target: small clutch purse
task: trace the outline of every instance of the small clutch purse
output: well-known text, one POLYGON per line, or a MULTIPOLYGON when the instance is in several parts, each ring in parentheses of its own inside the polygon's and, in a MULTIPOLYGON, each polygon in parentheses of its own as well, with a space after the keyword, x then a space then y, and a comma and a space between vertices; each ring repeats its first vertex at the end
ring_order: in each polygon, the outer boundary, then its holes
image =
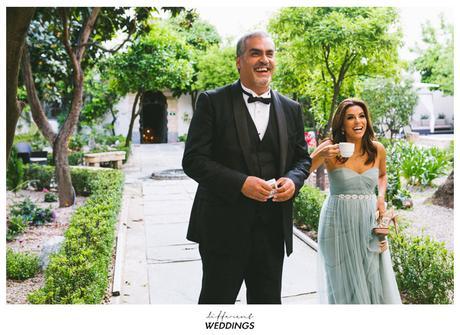
POLYGON ((373 228, 373 232, 375 235, 382 236, 387 236, 389 233, 389 228, 390 224, 393 224, 395 228, 396 233, 398 233, 397 227, 397 223, 396 219, 397 217, 393 210, 393 209, 389 210, 386 210, 382 217, 379 215, 379 211, 376 212, 376 220, 377 226, 373 228))

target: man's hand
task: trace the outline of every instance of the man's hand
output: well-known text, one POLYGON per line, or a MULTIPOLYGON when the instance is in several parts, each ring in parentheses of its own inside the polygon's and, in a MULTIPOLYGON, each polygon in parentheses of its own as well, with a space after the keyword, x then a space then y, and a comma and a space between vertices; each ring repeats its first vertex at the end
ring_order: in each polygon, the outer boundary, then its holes
POLYGON ((295 185, 293 181, 289 178, 283 177, 276 181, 277 188, 274 196, 273 199, 274 202, 283 202, 288 200, 292 198, 295 192, 295 185))
POLYGON ((272 189, 270 185, 264 180, 254 176, 250 176, 246 178, 246 179, 242 187, 241 191, 246 197, 262 202, 266 202, 269 196, 272 189))

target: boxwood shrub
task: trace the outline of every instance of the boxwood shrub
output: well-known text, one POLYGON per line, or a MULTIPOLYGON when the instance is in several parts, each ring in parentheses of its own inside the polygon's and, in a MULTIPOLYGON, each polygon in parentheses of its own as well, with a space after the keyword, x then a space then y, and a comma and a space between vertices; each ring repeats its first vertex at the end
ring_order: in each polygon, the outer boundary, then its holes
MULTIPOLYGON (((50 189, 50 185, 53 178, 54 178, 55 168, 54 166, 30 164, 28 168, 26 173, 26 177, 37 190, 50 189)), ((93 176, 94 172, 90 173, 88 168, 82 167, 77 167, 71 166, 71 174, 72 184, 74 188, 77 195, 87 196, 92 193, 90 189, 91 185, 90 180, 93 176)))
POLYGON ((60 251, 51 256, 49 265, 45 271, 45 283, 44 287, 30 294, 28 298, 31 303, 36 304, 100 304, 107 289, 109 278, 108 272, 111 261, 115 238, 115 228, 121 203, 123 184, 123 175, 121 171, 108 169, 95 170, 80 168, 72 168, 72 178, 74 182, 79 178, 81 185, 73 184, 78 194, 83 189, 91 194, 83 206, 79 207, 72 216, 69 226, 65 234, 65 240, 60 251))
POLYGON ((427 236, 410 236, 403 232, 399 234, 390 233, 390 246, 393 265, 399 289, 402 294, 404 303, 419 304, 448 304, 453 303, 454 277, 454 257, 452 252, 446 249, 444 243, 438 242, 427 236))
POLYGON ((39 272, 40 268, 39 260, 38 256, 29 253, 21 252, 16 252, 9 248, 7 250, 6 258, 7 262, 6 266, 7 278, 17 280, 23 280, 31 278, 35 276, 39 272))
POLYGON ((55 167, 47 165, 29 164, 26 173, 25 177, 30 183, 35 188, 40 191, 45 188, 50 189, 50 184, 54 176, 55 167))
POLYGON ((326 197, 326 194, 318 189, 318 188, 307 185, 304 185, 297 196, 294 201, 294 220, 297 225, 305 225, 308 230, 318 231, 319 216, 324 201, 326 197))

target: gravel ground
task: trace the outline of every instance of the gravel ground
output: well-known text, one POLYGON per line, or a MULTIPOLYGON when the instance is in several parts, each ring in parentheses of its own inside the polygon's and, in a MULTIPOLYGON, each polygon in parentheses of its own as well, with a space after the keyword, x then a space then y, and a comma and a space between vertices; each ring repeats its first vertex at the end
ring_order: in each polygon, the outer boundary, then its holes
MULTIPOLYGON (((76 209, 84 203, 86 197, 77 197, 75 206, 63 208, 59 208, 57 202, 51 203, 43 203, 44 193, 30 190, 23 190, 16 193, 7 192, 7 205, 8 207, 23 200, 28 197, 38 206, 44 208, 52 207, 56 214, 56 221, 40 226, 29 226, 24 233, 20 234, 12 241, 8 241, 6 245, 15 251, 24 252, 30 252, 39 255, 45 242, 49 239, 55 236, 63 236, 68 226, 70 217, 76 209)), ((33 278, 22 281, 7 279, 6 284, 6 302, 9 304, 27 304, 27 295, 31 292, 43 286, 44 282, 44 274, 41 272, 33 278)))
MULTIPOLYGON (((454 251, 454 214, 453 209, 443 207, 431 204, 428 200, 436 190, 436 187, 430 188, 422 190, 414 187, 409 189, 413 198, 413 208, 409 210, 398 210, 396 212, 403 221, 408 221, 407 233, 420 236, 427 235, 438 241, 445 243, 447 249, 454 251)), ((436 179, 434 184, 438 185, 442 184, 447 177, 436 179)))
POLYGON ((23 281, 18 280, 14 280, 8 279, 6 283, 6 304, 28 304, 27 298, 28 294, 44 286, 44 274, 41 272, 34 277, 23 281))

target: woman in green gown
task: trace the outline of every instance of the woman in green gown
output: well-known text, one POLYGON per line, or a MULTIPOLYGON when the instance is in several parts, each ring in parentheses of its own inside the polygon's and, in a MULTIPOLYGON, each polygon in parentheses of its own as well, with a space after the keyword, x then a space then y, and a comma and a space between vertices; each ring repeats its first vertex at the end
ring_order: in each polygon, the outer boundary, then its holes
POLYGON ((374 139, 374 134, 366 103, 357 99, 346 99, 340 103, 333 117, 331 138, 321 143, 311 156, 313 160, 310 172, 314 172, 322 163, 327 168, 330 192, 323 205, 320 215, 318 237, 318 271, 319 277, 318 290, 320 302, 332 304, 395 304, 401 301, 392 266, 387 240, 380 241, 371 231, 376 224, 376 211, 382 214, 386 211, 384 198, 387 184, 385 147, 374 139), (347 158, 340 156, 339 142, 349 142, 354 144, 353 154, 347 158))

